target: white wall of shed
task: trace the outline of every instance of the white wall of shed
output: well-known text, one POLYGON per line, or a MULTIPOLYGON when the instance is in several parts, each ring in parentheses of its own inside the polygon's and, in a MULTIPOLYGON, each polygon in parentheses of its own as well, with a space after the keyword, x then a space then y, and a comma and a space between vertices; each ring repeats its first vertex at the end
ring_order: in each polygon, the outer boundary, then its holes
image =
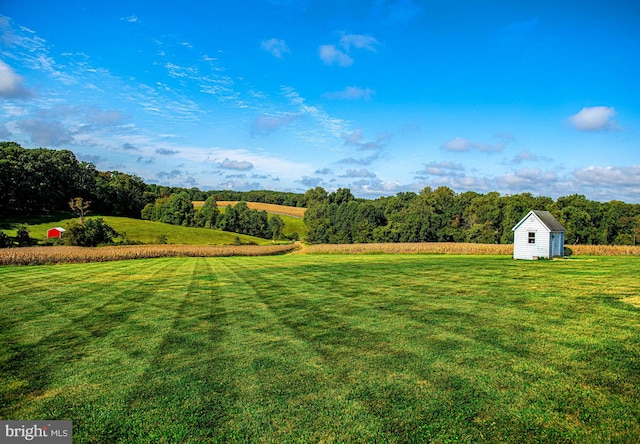
POLYGON ((520 259, 531 260, 535 257, 544 258, 549 258, 550 251, 550 234, 546 226, 539 221, 533 214, 530 214, 526 220, 521 223, 514 233, 514 259, 520 259), (529 232, 535 232, 535 244, 528 244, 529 236, 529 232))

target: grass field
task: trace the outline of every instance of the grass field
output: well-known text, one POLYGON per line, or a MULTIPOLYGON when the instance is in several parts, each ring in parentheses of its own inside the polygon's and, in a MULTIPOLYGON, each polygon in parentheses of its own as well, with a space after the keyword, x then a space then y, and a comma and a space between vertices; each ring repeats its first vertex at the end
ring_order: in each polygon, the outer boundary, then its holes
POLYGON ((410 255, 333 255, 258 257, 145 259, 119 262, 0 268, 0 419, 71 419, 74 423, 74 442, 485 442, 637 442, 640 435, 640 310, 630 303, 640 294, 640 260, 634 257, 600 257, 538 262, 517 261, 501 256, 410 255))

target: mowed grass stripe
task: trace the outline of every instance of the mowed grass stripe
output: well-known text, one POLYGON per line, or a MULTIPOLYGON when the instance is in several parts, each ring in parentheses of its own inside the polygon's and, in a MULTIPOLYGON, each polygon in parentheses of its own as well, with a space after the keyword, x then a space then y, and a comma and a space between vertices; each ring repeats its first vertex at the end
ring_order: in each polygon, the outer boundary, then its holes
POLYGON ((235 397, 232 385, 225 376, 225 370, 229 364, 228 358, 220 346, 224 331, 226 313, 220 307, 215 282, 216 277, 206 259, 192 259, 182 268, 190 270, 190 275, 181 276, 183 289, 173 295, 177 303, 160 342, 154 351, 144 372, 128 392, 120 410, 109 418, 108 425, 97 423, 92 434, 100 442, 196 442, 209 439, 224 425, 227 410, 235 397), (154 421, 148 421, 151 415, 154 421))
POLYGON ((224 439, 231 439, 235 442, 256 442, 265 440, 269 442, 333 442, 374 441, 383 439, 382 426, 375 416, 369 415, 360 403, 348 398, 348 388, 335 379, 332 369, 327 367, 315 350, 301 335, 280 317, 281 313, 273 309, 267 301, 268 297, 254 286, 253 272, 249 272, 243 267, 244 261, 230 260, 215 261, 222 277, 220 291, 227 296, 221 300, 228 305, 227 312, 234 327, 230 329, 225 348, 233 354, 236 366, 234 371, 238 395, 232 417, 237 418, 228 424, 224 439), (319 428, 310 424, 324 425, 319 428))

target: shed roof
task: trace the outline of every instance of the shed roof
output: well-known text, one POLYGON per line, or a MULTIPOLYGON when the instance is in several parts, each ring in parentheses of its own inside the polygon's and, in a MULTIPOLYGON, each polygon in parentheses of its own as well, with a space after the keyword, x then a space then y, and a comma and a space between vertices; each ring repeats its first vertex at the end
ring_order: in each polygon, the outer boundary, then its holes
POLYGON ((545 224, 550 231, 566 231, 565 229, 555 218, 549 211, 533 210, 532 212, 545 224))
POLYGON ((549 211, 539 210, 532 210, 519 222, 513 228, 514 232, 532 213, 552 232, 562 232, 566 231, 565 229, 555 218, 549 211))
POLYGON ((55 227, 50 229, 47 231, 53 230, 57 230, 61 232, 65 232, 66 230, 64 228, 60 227, 55 227))

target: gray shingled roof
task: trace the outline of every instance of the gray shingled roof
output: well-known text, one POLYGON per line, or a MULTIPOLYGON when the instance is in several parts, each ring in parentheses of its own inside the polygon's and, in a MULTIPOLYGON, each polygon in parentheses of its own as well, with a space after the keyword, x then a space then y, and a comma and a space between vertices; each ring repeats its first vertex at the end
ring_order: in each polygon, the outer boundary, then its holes
POLYGON ((559 223, 551 213, 547 211, 537 210, 533 210, 533 212, 542 222, 550 231, 566 231, 564 227, 559 223))

